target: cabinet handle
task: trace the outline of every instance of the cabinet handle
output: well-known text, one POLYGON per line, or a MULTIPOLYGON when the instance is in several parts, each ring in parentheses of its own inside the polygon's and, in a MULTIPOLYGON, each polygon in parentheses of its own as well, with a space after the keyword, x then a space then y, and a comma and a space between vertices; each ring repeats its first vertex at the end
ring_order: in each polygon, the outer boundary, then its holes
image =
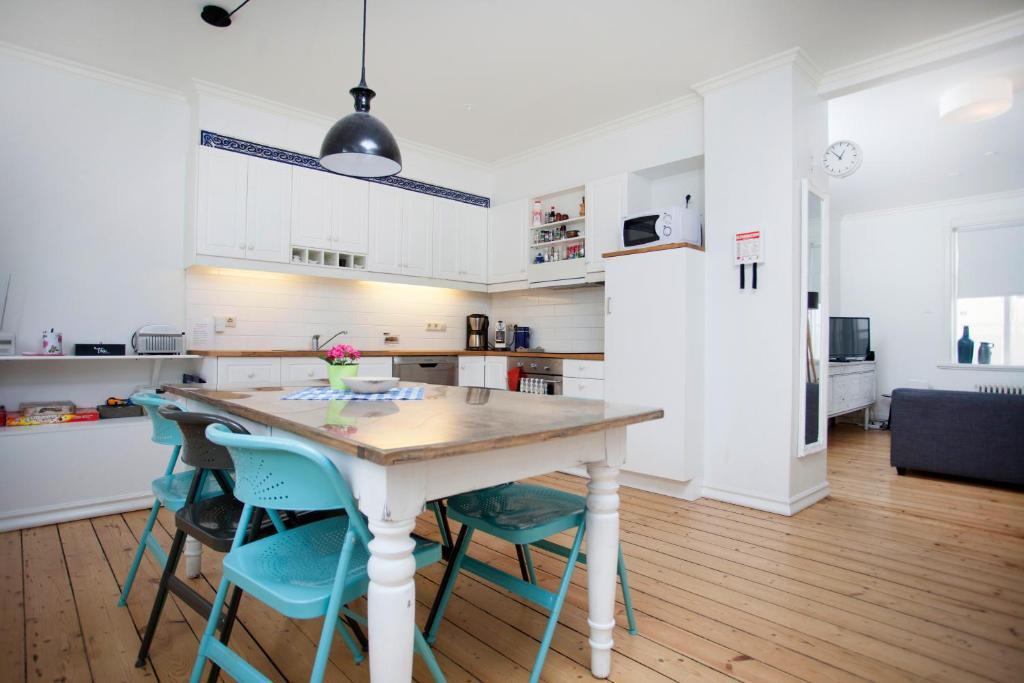
POLYGON ((244 251, 246 246, 245 243, 240 243, 238 246, 239 249, 244 251))
POLYGON ((579 390, 581 390, 581 391, 585 389, 585 384, 581 382, 578 385, 579 390))
POLYGON ((255 377, 255 372, 249 372, 247 376, 250 379, 255 377))
POLYGON ((606 313, 610 315, 612 311, 611 310, 611 298, 610 296, 606 298, 606 313))
POLYGON ((255 249, 255 245, 253 244, 249 244, 247 249, 251 251, 255 249))
POLYGON ((313 377, 314 375, 314 371, 310 370, 307 374, 308 377, 313 377))

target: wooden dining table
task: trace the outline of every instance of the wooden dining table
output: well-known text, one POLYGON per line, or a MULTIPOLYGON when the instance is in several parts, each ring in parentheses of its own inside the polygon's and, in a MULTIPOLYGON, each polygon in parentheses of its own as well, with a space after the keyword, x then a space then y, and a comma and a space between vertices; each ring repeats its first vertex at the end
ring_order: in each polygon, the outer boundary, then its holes
POLYGON ((663 417, 663 410, 598 401, 475 388, 402 383, 402 387, 425 386, 421 400, 282 400, 302 387, 272 387, 232 391, 208 390, 192 385, 165 385, 164 390, 186 404, 185 409, 231 415, 255 434, 283 436, 306 443, 328 456, 350 485, 374 537, 369 545, 368 631, 370 672, 373 683, 407 682, 411 679, 416 606, 412 531, 427 502, 489 486, 583 466, 589 474, 586 517, 588 617, 592 675, 600 679, 609 676, 612 654, 619 526, 618 473, 627 456, 627 426, 663 417))

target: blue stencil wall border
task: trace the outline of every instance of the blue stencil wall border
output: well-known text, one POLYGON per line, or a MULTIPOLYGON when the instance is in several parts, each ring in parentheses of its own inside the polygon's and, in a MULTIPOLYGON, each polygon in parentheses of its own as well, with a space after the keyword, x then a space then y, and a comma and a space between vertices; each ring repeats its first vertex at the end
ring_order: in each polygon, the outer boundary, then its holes
MULTIPOLYGON (((203 130, 200 135, 200 145, 251 156, 327 173, 333 173, 320 165, 318 158, 296 152, 290 151, 203 130)), ((486 208, 490 206, 490 198, 398 176, 391 176, 383 178, 364 178, 363 180, 428 195, 456 201, 486 208)))

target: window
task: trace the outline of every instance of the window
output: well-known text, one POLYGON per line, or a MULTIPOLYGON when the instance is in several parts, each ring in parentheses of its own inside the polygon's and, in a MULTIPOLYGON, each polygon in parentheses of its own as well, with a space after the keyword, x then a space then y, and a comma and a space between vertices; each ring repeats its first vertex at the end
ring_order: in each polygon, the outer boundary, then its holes
POLYGON ((990 344, 991 364, 1024 366, 1024 222, 955 229, 955 271, 954 332, 951 353, 953 362, 957 361, 957 343, 966 327, 975 344, 972 362, 979 363, 982 343, 990 344))

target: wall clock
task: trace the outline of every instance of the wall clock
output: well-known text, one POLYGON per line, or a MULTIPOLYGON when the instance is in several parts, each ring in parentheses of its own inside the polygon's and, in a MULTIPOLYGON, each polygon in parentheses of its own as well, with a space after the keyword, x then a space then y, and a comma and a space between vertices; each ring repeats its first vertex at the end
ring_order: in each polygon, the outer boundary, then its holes
POLYGON ((829 175, 839 178, 846 177, 854 173, 861 165, 863 158, 862 150, 857 144, 849 140, 839 140, 829 145, 822 158, 822 164, 825 170, 829 175))

